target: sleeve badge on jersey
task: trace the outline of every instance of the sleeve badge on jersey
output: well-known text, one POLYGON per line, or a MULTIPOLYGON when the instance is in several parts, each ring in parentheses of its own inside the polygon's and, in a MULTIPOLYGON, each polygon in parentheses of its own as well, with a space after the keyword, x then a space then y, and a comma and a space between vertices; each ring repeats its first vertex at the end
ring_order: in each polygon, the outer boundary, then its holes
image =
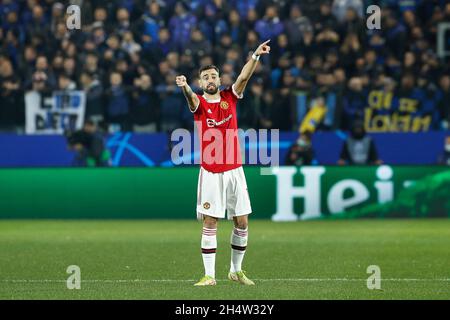
POLYGON ((220 103, 220 107, 225 110, 228 109, 229 105, 228 102, 224 101, 221 101, 220 103))

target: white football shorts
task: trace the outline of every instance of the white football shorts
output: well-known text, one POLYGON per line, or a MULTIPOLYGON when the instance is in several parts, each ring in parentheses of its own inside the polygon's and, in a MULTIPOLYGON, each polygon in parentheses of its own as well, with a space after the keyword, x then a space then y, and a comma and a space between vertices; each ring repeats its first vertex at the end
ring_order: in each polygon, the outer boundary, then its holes
POLYGON ((206 170, 200 166, 197 195, 197 219, 202 220, 204 215, 220 218, 225 218, 225 210, 230 221, 235 216, 241 216, 250 214, 252 210, 249 197, 245 175, 242 166, 222 173, 213 173, 206 170))

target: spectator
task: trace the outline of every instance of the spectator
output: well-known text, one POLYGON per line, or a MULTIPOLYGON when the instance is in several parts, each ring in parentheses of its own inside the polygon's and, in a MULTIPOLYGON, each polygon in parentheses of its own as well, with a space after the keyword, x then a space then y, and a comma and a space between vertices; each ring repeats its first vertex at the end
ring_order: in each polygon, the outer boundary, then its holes
POLYGON ((109 33, 113 31, 113 26, 109 18, 107 9, 105 7, 99 6, 95 8, 94 13, 94 23, 89 27, 92 29, 96 27, 101 26, 109 33))
POLYGON ((131 31, 125 31, 124 34, 121 46, 123 50, 124 50, 130 55, 140 52, 141 48, 140 44, 135 41, 133 35, 131 31))
POLYGON ((76 79, 77 77, 78 70, 77 69, 76 60, 73 58, 65 58, 63 62, 63 70, 62 70, 66 75, 72 79, 76 79))
POLYGON ((37 52, 33 45, 25 45, 23 52, 19 55, 18 68, 17 72, 23 76, 23 80, 31 77, 32 73, 32 71, 36 63, 37 55, 38 57, 37 52))
POLYGON ((247 37, 245 43, 243 47, 243 52, 248 52, 252 51, 257 47, 260 40, 258 33, 257 33, 253 30, 249 30, 247 34, 247 37))
MULTIPOLYGON (((335 82, 332 90, 336 95, 336 105, 334 113, 332 113, 333 121, 331 125, 331 130, 338 130, 344 127, 343 120, 343 103, 345 95, 346 85, 346 75, 345 70, 341 68, 338 68, 333 71, 335 82)), ((331 110, 328 112, 332 112, 331 110)))
MULTIPOLYGON (((242 64, 242 57, 241 52, 238 47, 233 47, 228 50, 227 51, 225 57, 225 63, 229 63, 230 64, 235 68, 242 64)), ((203 63, 202 60, 200 64, 204 65, 204 61, 203 63)), ((211 61, 213 60, 209 61, 207 62, 213 62, 211 61)), ((209 56, 204 56, 207 57, 209 56)))
POLYGON ((362 18, 364 17, 364 8, 362 0, 334 0, 333 3, 332 7, 332 11, 334 15, 340 22, 344 21, 346 15, 349 9, 353 9, 361 19, 362 18))
POLYGON ((28 90, 36 91, 40 93, 41 95, 46 96, 51 94, 49 93, 53 90, 53 86, 50 86, 47 75, 43 72, 41 71, 37 71, 32 75, 31 82, 31 87, 27 87, 28 90))
POLYGON ((283 74, 285 71, 289 70, 290 62, 290 55, 291 54, 287 53, 279 57, 279 59, 273 61, 274 65, 270 76, 271 78, 271 87, 275 89, 276 88, 280 88, 282 80, 283 74))
POLYGON ((185 106, 184 100, 184 96, 175 84, 175 74, 169 71, 166 75, 163 83, 160 83, 156 88, 161 103, 160 107, 161 111, 161 124, 160 122, 162 132, 170 132, 177 128, 187 127, 187 123, 185 123, 187 116, 186 111, 190 113, 185 106))
POLYGON ((156 85, 158 85, 164 83, 167 75, 168 75, 172 72, 174 72, 175 71, 171 69, 169 64, 167 60, 163 60, 159 63, 158 68, 158 72, 156 75, 156 77, 152 78, 154 81, 156 85))
POLYGON ((305 166, 312 165, 316 163, 314 151, 312 147, 311 134, 309 131, 302 133, 301 132, 300 136, 294 144, 289 148, 285 161, 285 165, 298 166, 305 166))
POLYGON ((57 2, 53 4, 51 12, 51 23, 50 28, 51 32, 55 32, 56 28, 56 26, 62 22, 63 23, 65 22, 64 17, 64 6, 62 3, 58 2, 57 2))
POLYGON ((173 42, 179 44, 180 48, 184 48, 187 43, 188 43, 192 29, 194 28, 197 22, 197 19, 194 15, 187 11, 188 9, 184 2, 179 1, 175 5, 175 15, 170 19, 169 23, 169 27, 173 42))
POLYGON ((319 51, 318 48, 317 44, 314 40, 314 30, 312 30, 306 29, 304 33, 300 43, 298 47, 295 51, 296 53, 300 53, 304 55, 309 60, 315 54, 319 51))
POLYGON ((250 10, 255 10, 256 6, 257 6, 258 0, 231 0, 230 3, 233 8, 236 8, 239 13, 241 18, 245 18, 247 17, 250 10))
POLYGON ((354 63, 357 59, 357 58, 361 56, 363 48, 360 42, 356 33, 351 32, 347 34, 343 40, 343 44, 340 48, 341 62, 342 65, 347 71, 350 75, 353 75, 354 69, 354 63))
POLYGON ((338 163, 339 165, 343 165, 347 164, 352 165, 379 165, 383 162, 378 158, 378 156, 375 144, 371 137, 367 136, 365 131, 363 122, 359 121, 356 121, 353 126, 350 135, 344 143, 338 163))
POLYGON ((450 166, 450 136, 447 136, 445 140, 444 149, 438 160, 438 163, 444 165, 450 166))
POLYGON ((26 25, 26 30, 27 34, 31 37, 37 35, 46 37, 48 34, 50 30, 50 26, 49 22, 46 17, 45 14, 43 7, 39 5, 35 5, 31 10, 32 11, 32 15, 30 20, 26 25))
POLYGON ((413 74, 419 72, 419 65, 418 65, 416 56, 413 51, 409 51, 405 53, 403 61, 403 70, 404 72, 413 73, 413 74))
POLYGON ((85 65, 84 63, 83 69, 87 72, 93 75, 97 75, 97 79, 103 82, 104 77, 103 70, 104 69, 99 68, 99 60, 98 56, 93 53, 89 53, 84 60, 85 65))
POLYGON ((127 86, 131 86, 133 83, 133 71, 129 66, 129 64, 128 59, 123 58, 125 59, 119 59, 115 60, 115 65, 113 69, 113 70, 118 72, 121 73, 124 85, 127 86))
POLYGON ((289 71, 285 71, 282 79, 282 85, 280 89, 276 91, 275 100, 273 104, 272 113, 270 117, 272 120, 272 127, 280 130, 281 131, 292 131, 294 126, 293 123, 294 119, 293 114, 293 99, 290 88, 295 80, 289 71))
MULTIPOLYGON (((127 88, 123 85, 123 81, 121 73, 117 72, 112 72, 110 75, 110 87, 105 91, 105 95, 106 115, 109 123, 113 125, 119 126, 119 131, 130 131, 131 127, 129 116, 130 105, 129 97, 129 93, 127 88)), ((109 131, 115 131, 112 127, 109 131)))
POLYGON ((202 19, 198 23, 198 27, 203 35, 205 39, 214 44, 221 34, 226 32, 228 28, 228 23, 226 18, 229 16, 230 9, 226 0, 210 0, 205 2, 202 19))
POLYGON ((122 7, 117 10, 116 14, 116 18, 117 22, 115 25, 115 29, 118 34, 123 35, 124 35, 124 33, 129 31, 131 26, 130 19, 129 11, 125 8, 122 7))
POLYGON ((404 74, 401 79, 400 86, 397 91, 398 96, 402 98, 414 99, 416 102, 414 105, 400 106, 400 112, 405 112, 409 113, 409 112, 413 113, 419 111, 420 104, 419 103, 422 99, 423 95, 423 91, 416 87, 416 82, 417 80, 413 74, 404 74))
POLYGON ((265 40, 272 39, 276 38, 279 34, 283 32, 284 28, 283 24, 280 19, 278 15, 277 8, 275 5, 269 5, 266 9, 265 15, 262 19, 257 21, 255 25, 255 30, 259 35, 260 38, 265 40))
POLYGON ((194 60, 192 54, 188 51, 186 51, 180 56, 178 68, 180 74, 192 75, 193 74, 195 69, 194 60))
POLYGON ((386 45, 393 54, 396 59, 400 60, 403 55, 405 51, 407 38, 406 29, 398 20, 393 14, 389 14, 385 19, 383 32, 385 33, 386 45))
POLYGON ((353 125, 353 120, 362 120, 364 116, 364 110, 367 105, 367 96, 363 86, 363 83, 361 79, 357 77, 350 79, 347 90, 345 91, 343 100, 344 120, 344 128, 350 129, 353 125))
POLYGON ((144 48, 148 53, 148 57, 149 55, 148 61, 153 62, 160 62, 168 53, 176 50, 176 46, 174 43, 170 33, 167 28, 161 28, 158 33, 158 41, 154 44, 144 44, 144 48))
POLYGON ((22 92, 19 78, 14 74, 12 64, 9 60, 6 60, 0 64, 0 98, 0 131, 20 132, 19 126, 23 124, 24 113, 23 115, 23 92, 22 92))
POLYGON ((83 129, 78 131, 65 133, 67 140, 69 149, 75 151, 76 155, 73 162, 73 166, 92 167, 106 167, 111 165, 110 160, 110 152, 105 147, 102 135, 97 129, 96 125, 93 121, 87 120, 84 124, 83 129))
POLYGON ((336 30, 338 25, 338 21, 336 17, 332 14, 332 9, 331 5, 329 1, 320 1, 319 13, 311 16, 313 20, 314 28, 316 30, 319 32, 323 30, 326 26, 330 27, 334 30, 336 30))
POLYGON ((106 42, 107 46, 106 50, 104 52, 104 59, 110 61, 112 61, 118 59, 125 59, 127 56, 127 52, 121 48, 121 36, 118 34, 113 34, 108 37, 106 42))
MULTIPOLYGON (((233 42, 233 40, 230 35, 226 34, 222 34, 220 38, 218 43, 213 50, 214 61, 218 62, 216 63, 222 65, 225 63, 226 57, 226 52, 230 49, 231 49, 233 42)), ((185 51, 190 54, 192 53, 189 51, 185 51)))
POLYGON ((212 47, 210 42, 206 39, 204 37, 202 33, 199 29, 195 28, 194 28, 191 33, 191 37, 190 35, 191 41, 185 45, 185 50, 190 52, 194 57, 194 59, 198 59, 205 55, 210 55, 212 52, 212 47))
POLYGON ((301 90, 307 90, 310 88, 311 84, 309 71, 306 66, 306 60, 305 56, 301 54, 298 54, 294 56, 294 64, 290 69, 293 76, 296 77, 296 88, 300 89, 301 90))
POLYGON ((143 21, 142 32, 143 36, 147 36, 154 42, 158 41, 159 39, 158 33, 161 28, 165 27, 166 23, 163 17, 163 13, 161 9, 160 3, 157 1, 150 1, 148 5, 148 10, 142 17, 143 21))
POLYGON ((237 10, 230 10, 229 17, 229 28, 228 33, 224 33, 220 36, 222 37, 228 34, 232 41, 232 42, 237 43, 241 45, 244 44, 245 40, 245 36, 249 30, 247 28, 243 22, 242 24, 241 17, 237 10))
POLYGON ((25 31, 23 27, 20 23, 17 8, 15 11, 12 7, 9 9, 6 8, 8 7, 4 7, 4 12, 2 12, 4 18, 1 25, 2 28, 4 33, 6 34, 10 31, 14 31, 18 33, 18 37, 22 42, 24 39, 25 35, 25 31))
POLYGON ((99 80, 94 77, 96 76, 88 71, 83 71, 80 76, 80 82, 82 90, 85 92, 86 97, 85 120, 92 120, 97 126, 105 120, 104 114, 103 93, 103 89, 101 84, 99 80))
POLYGON ((238 108, 238 114, 240 126, 244 131, 250 128, 256 129, 260 126, 260 122, 262 109, 262 103, 264 88, 263 78, 256 78, 252 83, 251 81, 250 87, 248 91, 244 96, 242 103, 246 108, 238 108))
POLYGON ((442 128, 447 130, 450 129, 450 75, 444 75, 440 78, 439 87, 440 85, 439 92, 439 99, 438 106, 442 122, 441 125, 442 128))
POLYGON ((363 20, 353 8, 348 8, 347 10, 343 22, 342 20, 338 26, 338 28, 341 36, 342 35, 349 33, 355 33, 360 41, 364 41, 363 40, 365 36, 365 32, 366 26, 363 20))
POLYGON ((147 132, 149 133, 158 131, 159 113, 159 109, 158 109, 160 102, 157 93, 153 90, 151 77, 147 74, 144 74, 134 80, 134 89, 132 93, 131 116, 133 124, 133 131, 138 133, 147 132))
MULTIPOLYGON (((276 41, 273 45, 273 50, 271 50, 271 56, 272 64, 275 65, 277 61, 279 61, 283 55, 285 57, 290 57, 291 53, 291 51, 289 45, 288 39, 285 33, 282 33, 277 36, 276 41)), ((288 61, 288 66, 287 64, 286 68, 290 66, 290 61, 288 61)))
POLYGON ((316 39, 316 43, 317 41, 318 48, 321 52, 325 52, 329 50, 337 48, 340 38, 338 33, 333 30, 331 26, 326 26, 321 32, 317 34, 316 39))
POLYGON ((312 100, 310 109, 302 121, 301 126, 300 124, 299 132, 303 133, 308 132, 314 133, 322 124, 327 110, 324 97, 319 95, 312 100))
POLYGON ((60 91, 71 91, 76 90, 76 83, 70 79, 70 78, 67 74, 61 73, 58 78, 58 85, 57 89, 60 91))
POLYGON ((92 39, 97 48, 99 48, 102 53, 105 49, 106 45, 105 41, 107 38, 107 34, 104 28, 102 23, 94 23, 92 35, 92 39))
POLYGON ((262 112, 260 121, 262 130, 263 129, 269 129, 273 128, 273 115, 276 111, 274 107, 274 96, 272 92, 273 91, 267 91, 263 93, 262 106, 261 105, 262 112))
POLYGON ((257 13, 256 9, 252 8, 251 7, 248 11, 246 21, 246 25, 247 29, 252 30, 254 29, 259 17, 258 13, 257 13))
POLYGON ((290 15, 290 19, 286 23, 286 32, 288 36, 289 42, 292 47, 299 45, 303 36, 304 32, 307 30, 312 30, 312 25, 308 17, 303 16, 300 6, 296 4, 291 6, 290 15))
POLYGON ((57 53, 53 58, 53 60, 51 64, 51 67, 56 77, 59 77, 60 74, 64 73, 64 67, 63 69, 64 63, 64 56, 61 54, 63 53, 57 53))
POLYGON ((221 87, 223 88, 227 88, 231 87, 234 82, 233 79, 232 75, 229 73, 222 73, 221 80, 221 87))
MULTIPOLYGON (((47 57, 42 55, 37 57, 35 65, 35 69, 33 73, 33 74, 38 73, 45 75, 45 80, 48 87, 50 89, 54 88, 56 85, 56 81, 53 73, 49 66, 47 57)), ((28 88, 29 88, 27 84, 26 86, 28 88)))

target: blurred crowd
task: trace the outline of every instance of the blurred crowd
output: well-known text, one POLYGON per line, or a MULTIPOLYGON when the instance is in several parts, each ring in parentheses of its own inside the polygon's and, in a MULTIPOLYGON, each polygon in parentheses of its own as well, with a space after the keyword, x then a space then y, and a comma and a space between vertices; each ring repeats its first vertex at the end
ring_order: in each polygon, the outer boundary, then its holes
POLYGON ((3 0, 0 4, 0 131, 23 132, 25 113, 24 93, 34 89, 44 95, 56 90, 82 90, 86 92, 87 100, 85 117, 109 131, 164 132, 181 127, 192 129, 193 121, 182 94, 173 81, 176 75, 185 74, 192 86, 197 89, 197 69, 211 63, 220 67, 223 87, 231 85, 251 53, 261 42, 271 38, 271 54, 261 60, 238 108, 241 128, 276 128, 287 131, 297 131, 301 125, 299 92, 307 92, 308 98, 327 97, 328 92, 334 93, 335 103, 330 120, 319 127, 326 130, 351 129, 353 121, 362 119, 367 102, 367 91, 375 87, 410 97, 423 97, 424 104, 432 100, 430 112, 439 117, 432 129, 448 128, 450 117, 450 77, 448 59, 438 58, 436 51, 438 23, 450 21, 450 2, 443 0, 399 0, 393 1, 329 0, 194 0, 190 1, 168 0, 89 0, 67 1, 45 0, 3 0), (382 7, 382 30, 369 30, 366 26, 366 7, 372 3, 382 7), (77 3, 81 8, 81 30, 68 30, 66 26, 66 7, 77 3))

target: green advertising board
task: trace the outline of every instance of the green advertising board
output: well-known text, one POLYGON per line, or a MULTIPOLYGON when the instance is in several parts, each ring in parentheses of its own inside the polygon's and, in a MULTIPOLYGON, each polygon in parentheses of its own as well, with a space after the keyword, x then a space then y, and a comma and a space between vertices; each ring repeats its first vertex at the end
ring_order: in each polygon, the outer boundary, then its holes
MULTIPOLYGON (((0 218, 120 218, 195 219, 198 167, 179 167, 175 168, 108 168, 96 169, 92 168, 42 169, 0 169, 0 218)), ((388 203, 396 198, 401 191, 407 188, 413 188, 416 182, 439 173, 449 172, 448 167, 438 166, 417 166, 343 167, 331 166, 263 168, 247 166, 245 170, 253 211, 252 218, 271 219, 278 221, 289 221, 328 217, 370 205, 388 203)))

